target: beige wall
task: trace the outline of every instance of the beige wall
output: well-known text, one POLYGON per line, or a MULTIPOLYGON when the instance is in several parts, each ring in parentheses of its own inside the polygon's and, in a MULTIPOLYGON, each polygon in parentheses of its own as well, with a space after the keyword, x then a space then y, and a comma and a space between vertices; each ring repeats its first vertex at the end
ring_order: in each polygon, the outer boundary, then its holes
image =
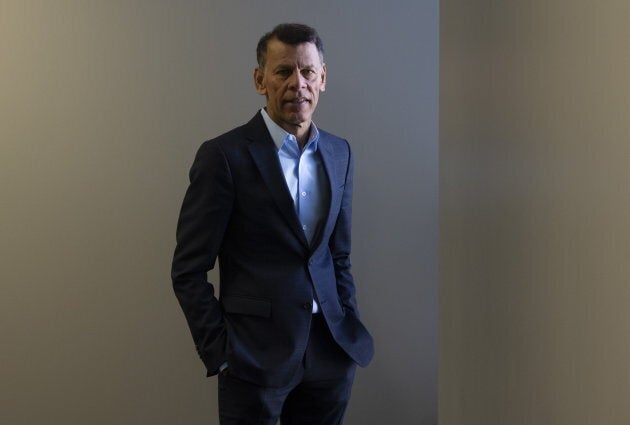
POLYGON ((627 1, 547 0, 516 2, 445 0, 441 1, 440 246, 440 423, 444 425, 589 425, 630 423, 630 208, 630 44, 630 5, 627 1))
POLYGON ((348 138, 356 151, 353 264, 363 318, 375 336, 377 352, 373 365, 359 372, 347 423, 351 425, 436 423, 437 301, 437 130, 438 2, 405 0, 386 8, 377 0, 321 1, 171 0, 99 1, 72 0, 0 0, 0 262, 0 404, 0 423, 13 425, 56 424, 117 425, 216 424, 216 379, 207 379, 172 290, 169 276, 177 216, 194 153, 203 141, 248 120, 263 103, 251 84, 257 38, 278 22, 298 20, 315 25, 325 39, 329 82, 315 118, 321 127, 348 138))

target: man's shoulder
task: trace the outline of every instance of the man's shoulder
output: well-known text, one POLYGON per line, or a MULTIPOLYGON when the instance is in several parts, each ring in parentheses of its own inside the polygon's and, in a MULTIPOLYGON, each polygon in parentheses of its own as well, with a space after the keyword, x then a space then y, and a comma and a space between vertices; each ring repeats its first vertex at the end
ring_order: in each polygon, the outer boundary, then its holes
POLYGON ((319 137, 320 135, 320 140, 328 140, 332 143, 336 143, 347 144, 347 140, 343 138, 329 132, 323 129, 318 127, 319 137))
POLYGON ((348 141, 344 138, 335 135, 325 130, 318 128, 319 136, 319 145, 332 150, 337 153, 346 154, 350 154, 350 145, 348 141))
POLYGON ((204 142, 201 147, 202 148, 221 147, 219 148, 224 149, 227 147, 233 146, 234 144, 243 143, 246 141, 243 130, 243 126, 239 126, 215 137, 204 142))
POLYGON ((199 149, 199 153, 210 152, 214 151, 218 149, 222 151, 230 151, 242 149, 244 147, 251 141, 253 136, 266 130, 266 128, 261 126, 262 119, 257 113, 249 122, 234 128, 204 142, 199 149))

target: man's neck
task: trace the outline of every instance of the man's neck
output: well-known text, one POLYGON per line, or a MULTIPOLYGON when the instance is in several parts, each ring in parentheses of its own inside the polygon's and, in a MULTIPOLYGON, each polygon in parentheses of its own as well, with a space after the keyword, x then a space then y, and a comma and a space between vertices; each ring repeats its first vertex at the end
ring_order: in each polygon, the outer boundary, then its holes
POLYGON ((300 124, 284 123, 277 123, 279 126, 289 133, 295 136, 295 137, 299 146, 301 150, 305 146, 308 141, 310 133, 311 125, 311 120, 307 123, 305 122, 300 124))
POLYGON ((294 126, 294 131, 284 129, 288 132, 292 134, 296 137, 297 143, 302 150, 308 141, 310 133, 310 121, 307 126, 294 126))
POLYGON ((267 108, 263 108, 267 114, 268 118, 272 121, 278 126, 288 133, 293 135, 296 139, 298 146, 300 150, 304 148, 308 141, 310 136, 312 120, 296 124, 289 122, 277 120, 273 119, 268 113, 267 108))

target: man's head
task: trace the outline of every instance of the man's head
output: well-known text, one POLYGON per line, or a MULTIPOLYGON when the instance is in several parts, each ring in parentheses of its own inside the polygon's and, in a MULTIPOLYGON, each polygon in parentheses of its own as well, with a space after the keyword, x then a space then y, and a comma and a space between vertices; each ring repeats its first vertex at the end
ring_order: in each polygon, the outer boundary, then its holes
POLYGON ((299 138, 308 134, 312 115, 316 108, 320 91, 325 91, 326 75, 326 67, 323 61, 323 44, 318 34, 313 28, 300 24, 280 24, 260 39, 257 48, 258 67, 254 70, 254 81, 257 91, 267 98, 267 112, 274 121, 286 130, 299 138))
POLYGON ((293 46, 304 43, 313 43, 317 49, 320 57, 320 62, 324 64, 323 57, 324 52, 322 41, 315 29, 304 24, 292 23, 284 23, 278 25, 271 31, 262 36, 259 41, 256 50, 258 66, 264 69, 268 43, 272 39, 276 39, 286 44, 293 46))

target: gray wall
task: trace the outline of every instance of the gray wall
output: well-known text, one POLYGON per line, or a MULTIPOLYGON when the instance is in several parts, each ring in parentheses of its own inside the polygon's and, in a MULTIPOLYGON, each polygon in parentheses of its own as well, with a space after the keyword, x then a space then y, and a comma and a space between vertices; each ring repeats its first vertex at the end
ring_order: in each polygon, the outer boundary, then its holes
POLYGON ((300 20, 318 27, 327 45, 328 85, 315 118, 320 126, 350 139, 356 154, 356 184, 353 258, 363 316, 376 338, 377 356, 370 368, 359 371, 348 424, 432 424, 436 423, 437 215, 437 125, 438 1, 401 1, 385 7, 378 1, 263 2, 229 1, 4 1, 0 3, 0 98, 1 289, 0 424, 216 424, 215 379, 206 379, 170 285, 169 274, 176 220, 193 155, 201 142, 249 119, 263 103, 251 83, 257 37, 280 21, 300 20))
POLYGON ((630 5, 627 1, 545 0, 514 2, 443 0, 441 6, 440 211, 440 423, 444 425, 596 425, 622 425, 630 423, 630 284, 630 143, 630 62, 628 52, 630 5))

